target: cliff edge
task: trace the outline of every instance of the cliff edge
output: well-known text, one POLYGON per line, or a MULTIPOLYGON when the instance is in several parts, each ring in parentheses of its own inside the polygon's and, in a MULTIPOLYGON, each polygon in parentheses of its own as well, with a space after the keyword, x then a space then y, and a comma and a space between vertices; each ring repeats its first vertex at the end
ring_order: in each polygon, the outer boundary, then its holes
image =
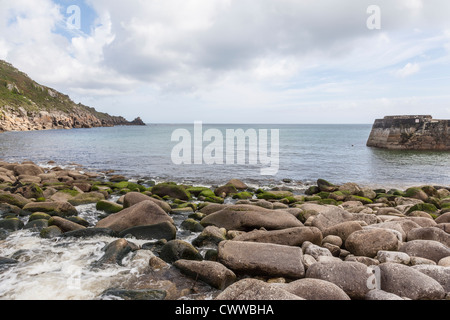
POLYGON ((67 96, 51 88, 38 84, 26 75, 7 62, 0 60, 0 132, 5 131, 24 131, 58 129, 87 128, 98 127, 107 127, 121 125, 145 125, 141 119, 137 118, 131 122, 120 116, 112 116, 106 113, 98 112, 93 108, 80 104, 76 104, 67 96))
POLYGON ((374 124, 367 143, 367 147, 372 147, 396 150, 417 150, 450 151, 450 120, 437 120, 428 115, 412 115, 408 116, 388 116, 383 119, 377 119, 374 124))

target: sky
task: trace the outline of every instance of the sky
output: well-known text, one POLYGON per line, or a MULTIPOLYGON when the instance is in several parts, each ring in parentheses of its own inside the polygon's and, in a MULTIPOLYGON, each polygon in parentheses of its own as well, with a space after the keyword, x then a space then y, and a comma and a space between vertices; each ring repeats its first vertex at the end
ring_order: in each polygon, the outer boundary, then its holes
POLYGON ((147 123, 192 123, 197 120, 206 123, 370 123, 387 115, 426 114, 438 119, 450 119, 450 1, 446 0, 192 0, 0 0, 0 59, 6 60, 38 82, 69 95, 73 100, 113 115, 121 115, 131 120, 139 116, 147 123))

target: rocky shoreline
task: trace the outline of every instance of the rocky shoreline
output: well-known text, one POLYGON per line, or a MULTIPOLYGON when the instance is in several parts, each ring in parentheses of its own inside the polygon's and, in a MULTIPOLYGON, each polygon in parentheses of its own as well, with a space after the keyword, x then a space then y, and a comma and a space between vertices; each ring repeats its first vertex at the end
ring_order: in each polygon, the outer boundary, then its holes
MULTIPOLYGON (((338 185, 319 179, 316 184, 301 192, 280 188, 273 190, 251 188, 237 178, 215 188, 189 186, 171 182, 133 181, 113 173, 91 173, 81 169, 66 169, 56 166, 45 168, 28 161, 21 163, 0 162, 0 243, 16 232, 26 229, 34 230, 43 239, 75 239, 81 241, 101 236, 110 239, 102 257, 91 266, 95 268, 123 263, 124 258, 144 262, 145 270, 134 286, 109 289, 99 297, 113 296, 128 300, 166 300, 191 299, 243 300, 450 300, 450 187, 425 185, 402 190, 365 188, 353 183, 338 185), (96 222, 89 222, 79 216, 79 205, 96 205, 96 222)), ((0 257, 0 272, 19 266, 23 261, 13 255, 0 257)))

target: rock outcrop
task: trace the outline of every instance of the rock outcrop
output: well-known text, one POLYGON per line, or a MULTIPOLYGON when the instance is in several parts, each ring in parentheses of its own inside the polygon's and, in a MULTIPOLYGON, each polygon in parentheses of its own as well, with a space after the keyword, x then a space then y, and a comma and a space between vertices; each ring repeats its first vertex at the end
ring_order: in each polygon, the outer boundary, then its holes
POLYGON ((80 104, 74 103, 68 96, 37 83, 8 63, 0 60, 0 132, 7 131, 25 131, 59 129, 106 127, 122 125, 146 125, 141 119, 137 118, 131 122, 120 116, 112 116, 108 114, 99 112, 93 108, 80 104))

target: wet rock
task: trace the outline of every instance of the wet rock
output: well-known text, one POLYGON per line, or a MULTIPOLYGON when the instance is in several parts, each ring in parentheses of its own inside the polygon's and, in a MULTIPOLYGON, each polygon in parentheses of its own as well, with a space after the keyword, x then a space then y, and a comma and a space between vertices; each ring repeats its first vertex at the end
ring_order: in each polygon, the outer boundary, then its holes
POLYGON ((380 282, 382 290, 395 294, 402 297, 406 297, 413 300, 438 300, 444 298, 445 292, 442 286, 437 281, 415 269, 401 264, 393 263, 383 263, 378 266, 380 269, 380 282))
POLYGON ((244 190, 248 188, 248 186, 240 180, 238 179, 232 179, 225 185, 230 185, 234 186, 237 190, 244 190))
POLYGON ((166 290, 148 289, 135 290, 125 289, 118 289, 112 288, 105 291, 101 294, 101 299, 114 300, 116 299, 121 300, 130 300, 134 301, 145 300, 145 301, 152 300, 163 300, 166 298, 167 294, 166 290))
POLYGON ((305 272, 302 260, 303 254, 301 248, 267 243, 246 242, 238 241, 222 241, 218 247, 218 261, 237 273, 260 275, 273 277, 302 278, 305 272))
POLYGON ((431 240, 414 240, 402 244, 399 249, 399 251, 407 253, 410 256, 414 256, 429 259, 437 263, 444 257, 450 256, 450 249, 446 246, 439 242, 431 240))
POLYGON ((266 301, 273 300, 304 300, 296 295, 289 292, 276 285, 272 285, 267 283, 260 280, 248 278, 239 281, 231 285, 227 288, 214 299, 217 300, 240 301, 251 300, 255 301, 260 300, 266 301))
POLYGON ((77 210, 74 206, 67 202, 34 202, 26 205, 23 209, 30 212, 41 212, 46 213, 53 216, 67 217, 72 216, 77 216, 78 214, 77 210))
POLYGON ((220 228, 213 226, 208 226, 203 230, 199 236, 192 241, 192 244, 198 247, 200 247, 210 245, 217 245, 222 241, 226 240, 226 231, 224 228, 220 228))
POLYGON ((3 229, 7 231, 12 232, 23 229, 24 228, 24 224, 20 219, 16 218, 8 218, 6 219, 0 220, 0 229, 3 229))
POLYGON ((211 261, 203 261, 183 260, 181 259, 174 262, 174 266, 181 270, 182 273, 194 279, 202 281, 220 290, 223 290, 230 285, 236 281, 236 275, 230 270, 220 263, 211 261))
POLYGON ((29 217, 28 221, 30 222, 36 220, 40 220, 44 219, 45 220, 49 220, 51 217, 51 215, 44 213, 40 212, 36 212, 32 214, 29 217))
POLYGON ((40 237, 42 238, 49 239, 61 236, 63 233, 59 227, 55 226, 52 226, 44 228, 40 231, 40 237))
POLYGON ((0 257, 0 271, 2 271, 19 263, 17 260, 3 257, 0 257))
POLYGON ((93 192, 84 193, 80 194, 69 200, 67 201, 71 204, 75 206, 79 206, 80 205, 96 203, 102 200, 105 200, 105 196, 104 194, 100 192, 92 191, 93 192))
POLYGON ((28 204, 32 201, 24 197, 20 194, 16 194, 4 191, 0 191, 0 203, 5 203, 22 208, 28 204))
POLYGON ((382 250, 387 251, 397 251, 399 244, 397 237, 391 232, 387 230, 383 229, 366 229, 354 232, 347 239, 345 243, 346 249, 356 256, 364 256, 372 258, 376 256, 378 251, 382 250))
POLYGON ((48 225, 51 226, 56 226, 60 228, 63 233, 71 231, 73 231, 85 229, 85 227, 73 222, 63 218, 56 216, 48 220, 48 225))
POLYGON ((162 183, 155 185, 152 189, 152 193, 161 197, 168 196, 172 198, 178 199, 186 201, 190 200, 191 196, 186 190, 185 188, 179 185, 174 184, 170 183, 162 183))
POLYGON ((183 229, 188 230, 192 232, 199 232, 203 231, 204 227, 197 221, 193 219, 189 218, 188 218, 181 223, 180 227, 183 229))
POLYGON ((168 241, 175 239, 177 230, 175 226, 170 222, 167 221, 156 224, 133 227, 129 228, 119 233, 119 237, 124 237, 129 236, 134 237, 137 239, 144 240, 161 239, 165 239, 168 241))
POLYGON ((132 227, 155 224, 163 222, 168 222, 173 223, 173 219, 160 207, 153 202, 147 200, 138 203, 115 214, 110 215, 97 223, 96 227, 101 228, 109 228, 117 232, 120 232, 132 227))
POLYGON ((407 233, 407 241, 420 240, 430 240, 437 241, 447 246, 448 247, 450 247, 450 234, 449 234, 443 230, 435 227, 429 227, 427 228, 418 228, 411 230, 407 233))
POLYGON ((115 237, 116 233, 112 230, 108 228, 85 228, 83 229, 76 230, 74 231, 70 231, 63 234, 62 237, 87 238, 88 238, 100 236, 115 237))
POLYGON ((204 226, 214 225, 218 227, 222 227, 228 230, 242 230, 244 231, 263 228, 270 230, 284 229, 294 227, 301 227, 302 223, 292 215, 281 210, 270 210, 251 205, 233 205, 216 212, 210 214, 203 219, 200 223, 204 226))
POLYGON ((126 239, 119 239, 112 242, 103 248, 104 254, 99 260, 93 263, 92 267, 101 267, 106 264, 115 264, 122 265, 122 259, 131 252, 137 249, 136 245, 127 241, 126 239))
POLYGON ((185 241, 181 240, 171 240, 164 245, 161 250, 159 257, 163 260, 169 263, 172 263, 176 261, 181 259, 190 260, 196 260, 200 261, 204 259, 203 258, 196 248, 191 244, 185 241))
POLYGON ((171 211, 171 209, 170 205, 166 202, 149 196, 138 192, 129 192, 124 196, 123 201, 123 207, 126 208, 130 207, 140 202, 145 201, 147 200, 152 201, 159 206, 167 213, 171 211))
POLYGON ((316 263, 309 267, 306 273, 306 278, 312 278, 324 280, 333 283, 343 290, 351 299, 364 299, 369 290, 368 281, 372 274, 366 265, 358 262, 346 262, 338 262, 316 263))
POLYGON ((48 227, 48 220, 44 219, 34 219, 36 220, 29 221, 24 227, 24 229, 34 229, 38 231, 40 231, 45 228, 48 227))
POLYGON ((298 296, 306 300, 346 300, 350 300, 350 297, 339 287, 331 282, 319 279, 309 278, 306 278, 294 281, 286 285, 280 286, 285 290, 298 296))
POLYGON ((257 230, 246 233, 237 236, 232 240, 239 241, 245 241, 260 242, 269 243, 292 246, 300 246, 306 241, 319 245, 321 244, 322 240, 322 234, 318 228, 312 227, 298 227, 296 228, 291 228, 280 230, 274 230, 270 231, 262 230, 257 230))
POLYGON ((117 203, 110 201, 104 200, 102 200, 98 202, 97 201, 96 208, 98 211, 102 211, 108 214, 112 214, 120 212, 123 208, 123 206, 117 203))

